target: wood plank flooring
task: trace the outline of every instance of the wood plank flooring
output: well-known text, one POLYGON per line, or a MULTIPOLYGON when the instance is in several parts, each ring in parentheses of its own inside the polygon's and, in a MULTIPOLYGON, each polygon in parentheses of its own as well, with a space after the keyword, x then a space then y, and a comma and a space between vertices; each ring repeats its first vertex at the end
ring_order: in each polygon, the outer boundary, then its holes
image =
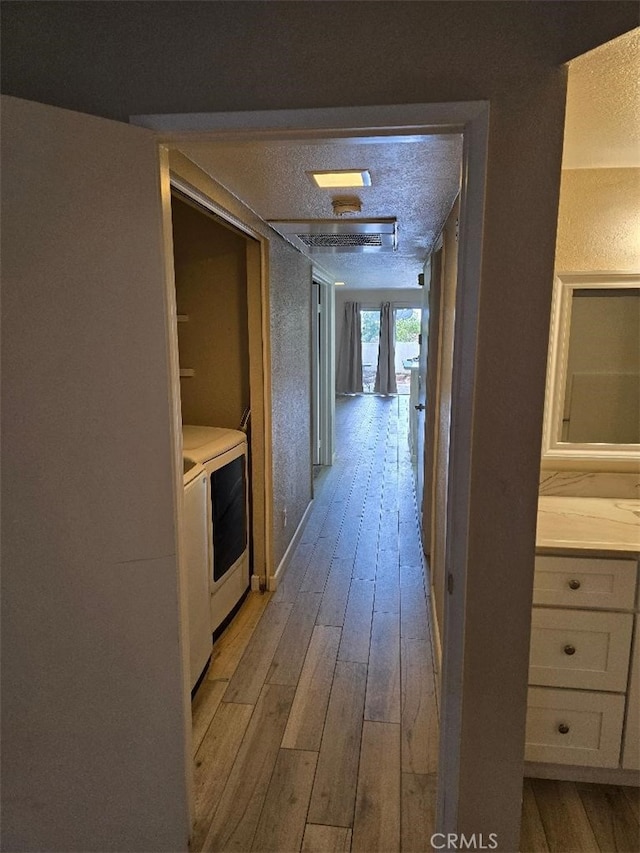
POLYGON ((638 804, 640 800, 640 789, 624 786, 602 785, 538 779, 525 779, 523 793, 523 815, 521 839, 521 853, 548 851, 552 853, 570 853, 582 851, 620 851, 635 853, 640 850, 640 822, 638 818, 638 804))
MULTIPOLYGON (((407 435, 408 399, 365 396, 337 400, 337 458, 334 466, 319 473, 310 517, 277 593, 251 593, 234 621, 215 644, 211 667, 193 702, 195 817, 190 849, 194 851, 273 851, 289 853, 431 851, 429 839, 435 828, 438 721, 425 566, 420 544, 407 435)), ((637 792, 630 789, 530 780, 524 781, 522 851, 639 850, 637 792)))

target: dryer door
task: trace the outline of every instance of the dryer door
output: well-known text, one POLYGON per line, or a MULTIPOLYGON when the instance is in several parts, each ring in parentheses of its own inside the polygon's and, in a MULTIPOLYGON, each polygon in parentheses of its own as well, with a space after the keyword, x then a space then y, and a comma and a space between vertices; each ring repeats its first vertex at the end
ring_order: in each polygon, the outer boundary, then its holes
POLYGON ((238 560, 247 547, 246 486, 246 456, 242 454, 215 471, 211 475, 214 562, 213 573, 214 581, 218 581, 238 560))

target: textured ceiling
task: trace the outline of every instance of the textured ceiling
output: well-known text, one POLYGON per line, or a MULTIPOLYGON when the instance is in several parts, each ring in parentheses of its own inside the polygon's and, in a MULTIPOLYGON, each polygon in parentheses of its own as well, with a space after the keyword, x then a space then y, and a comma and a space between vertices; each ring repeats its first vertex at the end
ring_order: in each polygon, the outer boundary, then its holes
POLYGON ((568 92, 563 165, 564 169, 639 167, 640 160, 640 27, 576 59, 569 65, 568 92))
MULTIPOLYGON (((254 210, 263 220, 332 219, 331 199, 339 195, 357 195, 362 201, 362 218, 395 217, 398 223, 398 250, 393 253, 314 253, 314 262, 332 278, 355 288, 371 287, 378 288, 416 286, 417 277, 453 203, 459 188, 462 140, 460 135, 437 135, 420 138, 381 138, 377 140, 254 141, 230 143, 183 143, 178 147, 192 160, 254 210), (306 173, 312 170, 370 169, 373 186, 354 190, 322 190, 315 187, 306 173)), ((640 167, 640 27, 570 63, 563 163, 564 169, 640 167)))
POLYGON ((348 287, 406 287, 415 285, 426 258, 442 227, 459 189, 462 142, 461 135, 435 135, 418 139, 383 139, 363 142, 347 140, 306 142, 262 141, 227 144, 195 143, 179 144, 183 153, 266 220, 317 219, 334 219, 331 203, 333 197, 358 195, 362 202, 361 218, 394 217, 398 220, 398 250, 393 253, 319 253, 313 258, 334 280, 345 281, 348 287), (372 186, 351 190, 324 190, 316 188, 306 173, 313 170, 349 169, 370 169, 372 186))

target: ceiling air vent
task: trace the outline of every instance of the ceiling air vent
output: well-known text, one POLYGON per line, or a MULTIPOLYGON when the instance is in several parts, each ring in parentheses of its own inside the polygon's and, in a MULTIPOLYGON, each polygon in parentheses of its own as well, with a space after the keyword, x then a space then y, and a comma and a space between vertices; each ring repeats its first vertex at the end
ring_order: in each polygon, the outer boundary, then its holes
POLYGON ((395 218, 371 220, 322 220, 270 221, 270 225, 298 248, 307 252, 394 252, 397 247, 397 223, 395 218))
POLYGON ((308 247, 313 249, 338 248, 343 249, 365 247, 372 247, 381 248, 383 244, 382 234, 306 234, 302 233, 295 236, 308 247))

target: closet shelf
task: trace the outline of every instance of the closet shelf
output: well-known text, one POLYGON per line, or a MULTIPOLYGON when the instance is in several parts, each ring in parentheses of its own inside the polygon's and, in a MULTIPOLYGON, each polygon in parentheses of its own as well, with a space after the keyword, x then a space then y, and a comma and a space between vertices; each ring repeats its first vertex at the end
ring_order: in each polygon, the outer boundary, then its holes
POLYGON ((182 378, 186 378, 193 377, 195 376, 195 371, 194 369, 186 368, 180 368, 179 374, 181 379, 182 378))

